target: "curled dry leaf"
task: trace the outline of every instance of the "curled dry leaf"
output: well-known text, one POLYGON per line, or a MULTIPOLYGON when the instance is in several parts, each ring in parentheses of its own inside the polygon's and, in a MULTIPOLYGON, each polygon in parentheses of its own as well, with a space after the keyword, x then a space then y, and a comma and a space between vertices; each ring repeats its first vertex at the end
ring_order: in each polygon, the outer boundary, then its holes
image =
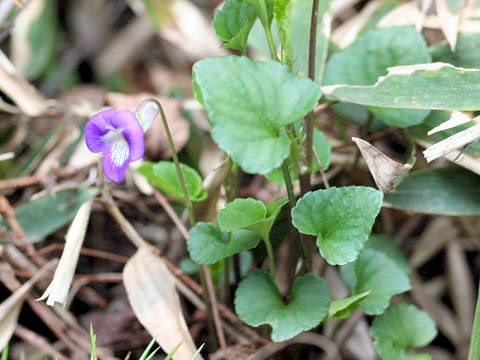
POLYGON ((352 136, 352 139, 357 145, 363 157, 364 158, 378 188, 385 194, 390 192, 394 189, 396 180, 406 171, 412 168, 412 164, 401 164, 391 159, 368 142, 352 136))
POLYGON ((141 247, 133 257, 126 264, 123 273, 123 280, 131 307, 140 322, 152 336, 156 338, 158 343, 166 353, 170 353, 177 345, 181 343, 180 347, 173 357, 177 360, 191 360, 196 351, 196 348, 188 330, 182 311, 179 297, 175 287, 175 278, 170 272, 161 258, 155 255, 147 247, 141 247))
POLYGON ((92 207, 93 199, 85 202, 80 208, 70 226, 66 235, 66 243, 59 263, 56 270, 52 281, 43 294, 38 300, 43 300, 48 297, 46 305, 53 306, 57 303, 65 305, 76 267, 82 246, 92 207))
POLYGON ((45 265, 29 280, 5 300, 0 305, 0 349, 3 349, 8 343, 15 330, 19 314, 24 302, 25 298, 34 284, 38 281, 56 264, 56 260, 53 260, 45 265))
MULTIPOLYGON (((143 93, 132 95, 126 95, 118 93, 107 93, 105 97, 107 104, 118 109, 128 109, 134 111, 141 102, 147 98, 156 98, 163 107, 165 114, 173 139, 176 151, 180 151, 186 143, 189 137, 190 131, 188 122, 182 116, 182 102, 176 99, 164 98, 157 98, 153 94, 143 93)), ((171 156, 166 135, 160 117, 153 121, 152 127, 146 133, 145 143, 146 151, 153 157, 159 156, 163 158, 168 158, 171 156)))

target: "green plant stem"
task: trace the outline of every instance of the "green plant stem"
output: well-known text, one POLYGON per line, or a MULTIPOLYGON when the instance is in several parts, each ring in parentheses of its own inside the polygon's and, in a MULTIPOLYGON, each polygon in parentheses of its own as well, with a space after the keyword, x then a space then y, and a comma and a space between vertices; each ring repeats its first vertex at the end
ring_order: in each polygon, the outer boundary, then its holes
MULTIPOLYGON (((213 285, 210 269, 206 266, 200 266, 201 281, 204 295, 204 300, 207 306, 209 322, 214 324, 213 329, 215 328, 221 349, 226 349, 226 343, 218 312, 217 302, 213 285)), ((162 121, 168 140, 170 149, 181 185, 184 197, 184 201, 189 214, 191 226, 195 226, 196 222, 196 219, 193 205, 189 196, 176 152, 171 134, 163 108, 157 100, 153 99, 150 100, 155 102, 159 108, 162 121)), ((212 335, 215 331, 211 331, 212 335)))
POLYGON ((293 188, 293 184, 290 175, 288 168, 288 164, 285 160, 282 164, 282 168, 283 176, 285 181, 288 197, 290 210, 291 208, 292 210, 295 205, 295 196, 293 188))
MULTIPOLYGON (((293 185, 288 168, 287 162, 285 160, 282 165, 282 170, 284 178, 286 185, 289 202, 289 214, 295 205, 295 196, 293 188, 293 185)), ((289 233, 294 234, 299 240, 305 260, 307 259, 308 252, 303 238, 293 227, 292 223, 290 221, 289 226, 289 233)))
POLYGON ((472 332, 469 349, 468 360, 476 360, 480 359, 480 283, 479 285, 479 291, 477 297, 477 301, 472 332))
POLYGON ((184 196, 184 201, 188 211, 191 224, 191 226, 194 226, 196 222, 195 212, 190 197, 189 197, 184 178, 180 167, 180 163, 176 152, 172 137, 166 118, 163 108, 159 102, 154 99, 150 100, 155 102, 159 108, 162 121, 165 132, 166 133, 169 145, 173 160, 175 164, 176 169, 184 196))
MULTIPOLYGON (((310 190, 311 184, 312 159, 313 139, 313 126, 314 112, 312 111, 304 118, 304 125, 306 134, 305 153, 306 158, 305 160, 305 164, 307 168, 306 173, 300 175, 300 182, 302 195, 310 190)), ((315 82, 316 48, 317 33, 318 13, 319 0, 313 0, 310 29, 309 50, 308 71, 308 75, 311 80, 315 82)))
POLYGON ((270 241, 269 237, 268 236, 264 238, 263 239, 266 247, 269 263, 269 268, 271 277, 274 282, 275 279, 275 264, 274 259, 273 248, 270 241))
POLYGON ((264 27, 264 29, 268 45, 271 59, 278 61, 277 52, 275 44, 273 38, 272 32, 270 27, 264 27))
POLYGON ((230 305, 231 301, 230 286, 230 257, 227 257, 224 261, 224 303, 228 305, 230 305))

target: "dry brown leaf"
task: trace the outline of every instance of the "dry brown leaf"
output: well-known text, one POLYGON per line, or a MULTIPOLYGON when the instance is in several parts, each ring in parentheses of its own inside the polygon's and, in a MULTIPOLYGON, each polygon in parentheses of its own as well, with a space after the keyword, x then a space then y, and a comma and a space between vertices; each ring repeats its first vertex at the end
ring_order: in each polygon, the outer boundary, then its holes
POLYGON ((147 247, 141 247, 125 266, 123 273, 123 280, 131 307, 140 322, 152 336, 156 338, 158 343, 166 353, 171 352, 177 345, 182 344, 174 356, 175 360, 190 360, 197 351, 188 329, 182 311, 179 297, 175 285, 175 278, 170 272, 161 258, 155 255, 147 247))
MULTIPOLYGON (((182 102, 176 99, 164 98, 160 98, 148 93, 143 93, 132 95, 126 95, 119 93, 106 93, 106 103, 118 109, 128 109, 134 111, 139 104, 147 98, 156 98, 162 106, 172 135, 175 148, 177 152, 181 150, 188 140, 190 132, 189 123, 182 117, 182 102)), ((168 141, 161 120, 158 116, 153 122, 152 126, 146 133, 145 143, 146 151, 151 157, 155 157, 159 156, 163 158, 168 158, 172 156, 168 145, 168 141)))
POLYGON ((8 343, 14 332, 17 323, 18 317, 24 301, 29 292, 36 282, 40 280, 56 263, 55 259, 41 268, 31 279, 26 282, 17 290, 0 304, 0 349, 3 349, 8 343))
POLYGON ((463 4, 463 0, 459 0, 460 6, 458 13, 455 13, 450 9, 446 0, 435 0, 438 16, 440 21, 440 25, 445 36, 449 44, 452 51, 455 51, 459 26, 463 4))
POLYGON ((396 179, 402 175, 406 171, 413 167, 409 164, 401 164, 391 159, 368 142, 352 136, 352 139, 358 147, 371 173, 378 188, 384 193, 388 193, 392 191, 394 187, 396 179))

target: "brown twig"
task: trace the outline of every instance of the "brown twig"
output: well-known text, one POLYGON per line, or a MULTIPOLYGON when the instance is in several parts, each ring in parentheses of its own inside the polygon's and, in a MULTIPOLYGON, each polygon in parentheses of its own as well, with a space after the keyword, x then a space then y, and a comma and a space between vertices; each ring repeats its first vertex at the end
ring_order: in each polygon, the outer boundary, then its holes
POLYGON ((132 242, 137 248, 148 246, 144 239, 140 236, 130 223, 123 215, 114 201, 111 196, 109 192, 104 192, 103 197, 103 204, 112 217, 114 218, 124 233, 132 242))
MULTIPOLYGON (((220 315, 234 326, 240 330, 243 334, 253 341, 260 344, 265 344, 270 341, 258 335, 255 331, 248 327, 227 307, 223 304, 219 303, 218 308, 220 315)), ((165 262, 170 271, 183 283, 193 290, 199 297, 203 296, 203 290, 201 286, 190 277, 188 275, 184 274, 182 270, 166 259, 164 259, 165 262)))
POLYGON ((214 286, 212 280, 211 272, 209 267, 203 264, 203 269, 205 273, 205 278, 210 299, 211 303, 212 309, 214 309, 213 314, 213 318, 220 346, 221 350, 225 350, 227 346, 218 310, 218 304, 216 299, 214 286))
POLYGON ((155 190, 154 195, 155 199, 157 200, 177 227, 181 234, 183 236, 185 240, 188 239, 189 235, 188 231, 185 226, 181 220, 177 215, 165 197, 160 192, 156 191, 155 190))
MULTIPOLYGON (((128 258, 123 256, 114 254, 104 251, 93 249, 83 247, 80 252, 81 254, 97 258, 104 259, 125 264, 128 260, 128 258)), ((42 256, 53 251, 59 250, 63 250, 65 246, 64 244, 56 243, 57 244, 52 244, 45 247, 37 251, 38 254, 42 256)))
MULTIPOLYGON (((24 239, 26 236, 24 231, 21 226, 18 222, 15 215, 15 210, 4 195, 0 195, 0 213, 4 214, 6 218, 8 224, 13 231, 17 239, 24 239)), ((21 246, 25 251, 30 258, 32 258, 37 265, 42 266, 47 263, 45 259, 38 255, 34 247, 31 243, 27 242, 21 246)))
POLYGON ((0 190, 16 189, 23 188, 34 185, 45 183, 53 179, 61 179, 70 177, 78 173, 79 170, 68 168, 60 168, 47 175, 39 175, 27 176, 18 178, 8 179, 0 181, 0 190))
POLYGON ((15 331, 15 335, 27 342, 49 354, 54 358, 61 360, 68 360, 68 358, 62 354, 49 344, 48 340, 36 333, 26 328, 19 324, 18 323, 15 331))

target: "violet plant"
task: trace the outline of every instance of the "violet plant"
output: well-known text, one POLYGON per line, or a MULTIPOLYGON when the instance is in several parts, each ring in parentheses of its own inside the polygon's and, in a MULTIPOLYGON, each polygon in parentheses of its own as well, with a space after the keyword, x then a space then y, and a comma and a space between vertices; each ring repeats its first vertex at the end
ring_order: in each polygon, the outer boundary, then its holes
MULTIPOLYGON (((387 235, 371 234, 384 201, 400 209, 418 200, 395 192, 385 194, 371 187, 352 185, 331 188, 324 172, 329 169, 331 146, 323 133, 313 125, 317 113, 330 106, 337 115, 353 110, 353 116, 367 133, 374 117, 384 125, 391 125, 404 129, 420 126, 437 110, 478 110, 478 105, 466 96, 468 89, 478 91, 479 70, 468 71, 446 64, 433 64, 423 36, 412 27, 405 26, 365 31, 349 46, 336 52, 329 53, 329 0, 273 0, 228 0, 215 17, 213 26, 225 47, 240 51, 242 55, 201 60, 193 66, 193 90, 195 97, 205 110, 212 128, 211 136, 230 161, 229 173, 224 184, 229 202, 217 215, 216 221, 197 223, 193 202, 202 202, 208 195, 201 188, 201 177, 194 169, 180 163, 174 152, 174 163, 145 163, 139 170, 154 186, 185 204, 189 212, 191 229, 187 244, 191 259, 205 269, 222 268, 224 279, 217 278, 217 287, 224 283, 226 295, 230 292, 230 260, 240 261, 240 254, 265 246, 266 263, 257 262, 257 270, 241 274, 233 305, 240 319, 250 326, 270 325, 272 341, 288 340, 302 332, 312 330, 334 318, 344 319, 358 309, 367 315, 376 316, 371 329, 377 351, 383 360, 429 358, 427 354, 409 355, 409 348, 425 346, 436 336, 435 324, 426 313, 412 305, 402 304, 390 307, 392 297, 409 291, 411 267, 400 249, 387 235), (241 199, 235 191, 235 183, 242 173, 259 174, 284 186, 288 199, 278 199, 268 204, 252 198, 241 199), (272 233, 280 217, 286 218, 288 230, 276 235, 275 243, 286 242, 292 258, 290 292, 282 293, 276 283, 277 248, 272 245, 272 233), (326 266, 335 267, 351 292, 342 299, 332 299, 329 287, 319 272, 313 270, 312 257, 317 249, 326 266), (271 60, 258 62, 245 55, 251 33, 257 38, 263 30, 264 52, 271 60), (463 85, 457 94, 453 95, 447 85, 453 79, 463 85), (311 174, 320 171, 322 182, 312 183, 311 174), (294 182, 299 178, 300 192, 294 192, 294 182)), ((86 128, 87 143, 92 152, 104 152, 104 173, 111 181, 122 181, 129 163, 143 156, 143 133, 140 121, 131 113, 109 109, 93 116, 86 128)), ((387 182, 408 188, 415 176, 398 185, 412 166, 403 166, 400 174, 385 166, 379 169, 369 168, 373 172, 387 172, 387 182)))

